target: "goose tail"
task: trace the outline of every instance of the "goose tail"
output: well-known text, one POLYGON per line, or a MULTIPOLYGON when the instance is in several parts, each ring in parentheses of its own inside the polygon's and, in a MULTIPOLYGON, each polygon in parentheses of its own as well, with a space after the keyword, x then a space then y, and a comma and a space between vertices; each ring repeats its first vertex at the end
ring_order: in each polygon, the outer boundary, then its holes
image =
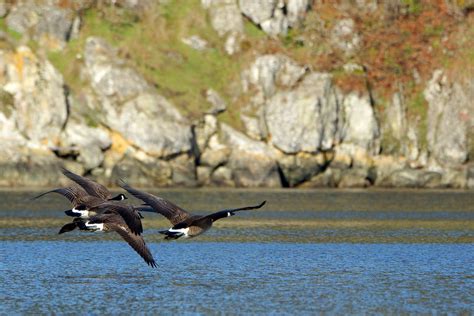
POLYGON ((61 234, 72 231, 78 227, 77 222, 73 222, 71 223, 65 224, 60 230, 58 233, 59 234, 61 234))
POLYGON ((164 239, 167 240, 172 240, 177 239, 184 235, 182 232, 172 232, 168 230, 162 230, 164 231, 159 231, 160 234, 162 234, 166 235, 164 239))

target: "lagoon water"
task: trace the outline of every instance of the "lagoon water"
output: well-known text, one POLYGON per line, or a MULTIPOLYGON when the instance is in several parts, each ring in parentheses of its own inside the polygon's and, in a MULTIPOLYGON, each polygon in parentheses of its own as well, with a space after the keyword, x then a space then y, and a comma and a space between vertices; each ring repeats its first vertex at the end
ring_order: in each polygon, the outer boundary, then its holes
POLYGON ((198 214, 216 210, 221 206, 231 207, 257 203, 266 198, 268 202, 264 209, 246 213, 219 222, 206 234, 187 241, 163 242, 157 231, 169 225, 157 214, 145 214, 145 238, 157 261, 158 269, 152 269, 124 242, 114 234, 74 232, 63 236, 57 236, 58 228, 69 220, 61 211, 68 207, 67 201, 54 195, 32 202, 27 199, 35 194, 31 192, 0 192, 0 282, 0 314, 169 314, 176 313, 193 315, 238 314, 401 314, 474 314, 474 198, 472 193, 464 191, 399 191, 263 190, 166 190, 159 193, 198 214))

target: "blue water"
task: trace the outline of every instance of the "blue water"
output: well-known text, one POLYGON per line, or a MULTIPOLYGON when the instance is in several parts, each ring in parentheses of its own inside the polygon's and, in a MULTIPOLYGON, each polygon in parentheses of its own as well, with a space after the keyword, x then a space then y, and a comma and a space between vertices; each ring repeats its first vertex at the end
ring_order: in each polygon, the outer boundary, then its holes
POLYGON ((324 314, 349 315, 423 314, 474 315, 474 193, 467 191, 378 191, 300 190, 160 190, 155 192, 194 212, 203 214, 228 207, 236 207, 267 200, 264 208, 226 219, 201 236, 187 241, 163 242, 159 230, 170 226, 157 214, 147 214, 143 222, 145 239, 158 264, 158 269, 152 269, 116 234, 73 232, 58 236, 58 229, 69 220, 62 212, 71 205, 63 198, 55 194, 31 202, 37 192, 0 192, 0 315, 74 314, 87 315, 117 314, 162 315, 176 314, 195 315, 304 315, 324 314))
POLYGON ((470 244, 332 244, 180 242, 148 243, 158 263, 158 269, 150 269, 124 242, 108 241, 72 242, 51 241, 21 242, 8 241, 0 244, 1 265, 0 314, 49 314, 53 313, 108 314, 227 314, 397 314, 406 312, 418 314, 449 313, 474 313, 474 246, 470 244))

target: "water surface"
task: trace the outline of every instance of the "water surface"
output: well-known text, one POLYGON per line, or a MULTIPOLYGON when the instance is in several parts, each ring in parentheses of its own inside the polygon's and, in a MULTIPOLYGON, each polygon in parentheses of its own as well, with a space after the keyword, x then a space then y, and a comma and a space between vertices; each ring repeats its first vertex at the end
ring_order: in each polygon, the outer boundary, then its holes
POLYGON ((146 214, 144 236, 158 264, 158 269, 150 269, 129 246, 113 234, 75 232, 62 236, 57 235, 58 228, 69 220, 61 211, 69 208, 66 200, 53 195, 32 203, 29 199, 35 192, 0 192, 0 281, 0 314, 48 314, 53 313, 104 314, 169 314, 173 313, 196 314, 393 314, 474 313, 474 268, 474 203, 472 193, 459 191, 304 191, 282 190, 270 191, 240 190, 163 190, 158 193, 194 212, 201 213, 218 210, 219 206, 232 207, 257 203, 266 198, 268 202, 264 209, 222 220, 205 235, 187 241, 163 242, 157 231, 170 225, 157 214, 146 214))

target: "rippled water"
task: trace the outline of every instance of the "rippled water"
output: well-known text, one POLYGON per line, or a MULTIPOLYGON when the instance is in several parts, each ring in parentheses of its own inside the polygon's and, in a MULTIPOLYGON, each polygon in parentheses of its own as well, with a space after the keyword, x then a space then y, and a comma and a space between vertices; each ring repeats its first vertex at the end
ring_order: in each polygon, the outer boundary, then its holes
POLYGON ((472 192, 389 191, 373 192, 351 191, 182 191, 170 190, 161 194, 191 210, 202 213, 219 209, 217 205, 233 207, 268 199, 265 209, 226 219, 206 234, 188 241, 162 242, 156 231, 169 225, 156 214, 145 214, 145 238, 158 263, 158 269, 150 269, 130 247, 113 234, 91 234, 76 232, 62 236, 56 235, 58 229, 67 220, 61 211, 69 206, 59 197, 51 197, 32 203, 26 199, 34 194, 27 192, 8 193, 0 191, 0 258, 0 314, 104 314, 169 314, 174 313, 197 314, 400 314, 474 313, 474 204, 472 192))

